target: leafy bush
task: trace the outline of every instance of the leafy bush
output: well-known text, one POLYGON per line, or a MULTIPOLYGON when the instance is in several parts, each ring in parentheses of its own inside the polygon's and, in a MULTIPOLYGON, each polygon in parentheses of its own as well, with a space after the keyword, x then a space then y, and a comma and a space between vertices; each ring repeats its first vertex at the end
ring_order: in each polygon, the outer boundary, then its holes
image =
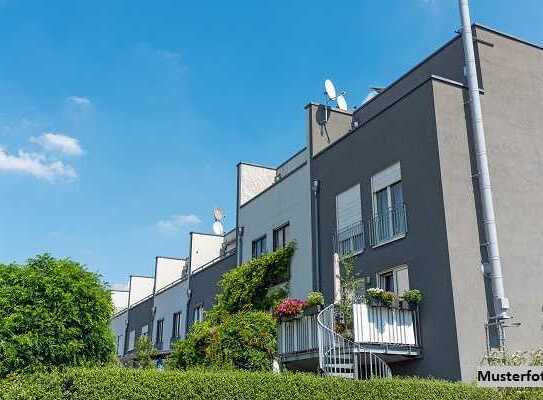
POLYGON ((39 255, 22 265, 14 264, 8 265, 0 264, 0 376, 19 371, 29 371, 57 366, 69 366, 107 363, 114 357, 114 340, 109 325, 113 310, 110 294, 97 274, 89 272, 81 265, 68 259, 56 259, 48 255, 39 255))
POLYGON ((154 359, 158 354, 158 353, 150 339, 146 336, 140 336, 136 342, 135 350, 136 356, 132 365, 136 368, 150 368, 154 367, 154 359))
POLYGON ((152 399, 170 400, 197 399, 245 400, 262 399, 291 400, 326 399, 337 400, 341 399, 360 400, 411 400, 428 399, 451 400, 530 400, 543 399, 543 390, 516 390, 500 391, 475 387, 471 385, 434 380, 412 379, 396 379, 356 381, 339 378, 324 378, 307 374, 277 374, 260 372, 191 370, 187 371, 167 371, 105 368, 103 369, 77 369, 51 373, 15 377, 0 382, 0 397, 4 400, 32 400, 36 399, 53 400, 69 399, 74 400, 129 400, 152 399))
POLYGON ((417 289, 413 289, 409 290, 406 290, 403 294, 402 298, 406 301, 411 304, 418 304, 422 301, 423 297, 423 295, 421 291, 417 289))
POLYGON ((270 370, 272 361, 276 351, 276 323, 271 314, 266 312, 254 311, 233 314, 228 316, 219 324, 215 325, 209 320, 197 323, 193 326, 186 339, 176 342, 166 365, 169 369, 174 368, 185 369, 195 367, 235 368, 249 370, 270 370))
POLYGON ((370 288, 366 290, 366 299, 372 302, 379 302, 387 306, 391 306, 397 299, 396 293, 385 291, 379 288, 370 288))
POLYGON ((306 301, 308 306, 315 306, 324 305, 325 301, 323 294, 320 292, 310 292, 307 297, 306 301))
POLYGON ((263 311, 271 309, 274 305, 272 300, 268 293, 269 289, 288 280, 289 279, 290 261, 295 249, 295 243, 291 242, 284 247, 272 253, 265 254, 260 257, 251 260, 225 273, 219 283, 220 292, 217 298, 217 306, 221 312, 226 312, 232 314, 241 311, 246 311, 250 309, 263 311))

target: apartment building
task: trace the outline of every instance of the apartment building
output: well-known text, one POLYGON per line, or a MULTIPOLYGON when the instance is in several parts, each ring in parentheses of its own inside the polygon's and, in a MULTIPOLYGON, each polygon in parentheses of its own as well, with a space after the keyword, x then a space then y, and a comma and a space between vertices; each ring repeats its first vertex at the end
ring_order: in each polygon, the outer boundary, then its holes
POLYGON ((313 268, 311 256, 312 251, 309 165, 307 148, 303 148, 276 168, 267 167, 246 163, 238 163, 238 173, 237 224, 239 232, 238 253, 238 265, 267 252, 277 250, 290 241, 296 241, 296 250, 291 261, 289 285, 289 296, 302 299, 313 289, 313 268))
MULTIPOLYGON (((488 349, 500 346, 505 334, 505 345, 511 351, 536 349, 543 347, 541 278, 540 269, 542 232, 537 222, 543 217, 543 200, 536 189, 543 172, 543 112, 543 47, 475 23, 472 30, 483 122, 486 130, 486 145, 503 270, 503 280, 512 318, 503 325, 503 331, 488 323, 496 315, 486 238, 471 110, 463 39, 460 33, 356 110, 346 111, 311 102, 305 108, 307 146, 276 168, 240 162, 237 167, 237 202, 236 229, 223 236, 192 233, 188 278, 189 296, 172 296, 185 320, 185 330, 211 307, 221 275, 231 268, 294 240, 298 245, 292 261, 288 296, 303 299, 311 290, 323 291, 328 306, 318 314, 279 324, 279 353, 283 367, 312 370, 353 379, 368 376, 415 375, 470 381, 488 349), (347 338, 337 332, 334 306, 337 281, 335 262, 339 256, 351 256, 363 286, 353 305, 353 337, 347 338), (380 288, 401 295, 408 289, 420 289, 425 298, 417 309, 396 303, 391 306, 366 304, 362 299, 366 288, 380 288)), ((126 341, 124 354, 130 351, 131 338, 143 334, 145 324, 134 317, 136 312, 151 318, 144 293, 135 297, 117 294, 119 304, 128 301, 129 311, 120 311, 112 323, 120 341, 126 341)))

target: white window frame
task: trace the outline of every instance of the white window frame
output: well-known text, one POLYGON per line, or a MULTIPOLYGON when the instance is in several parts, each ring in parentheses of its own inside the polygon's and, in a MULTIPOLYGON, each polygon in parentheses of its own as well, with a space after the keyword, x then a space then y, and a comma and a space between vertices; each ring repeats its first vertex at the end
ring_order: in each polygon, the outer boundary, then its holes
POLYGON ((335 195, 336 211, 336 234, 335 234, 339 255, 342 256, 349 254, 353 256, 361 254, 365 249, 365 238, 364 225, 362 222, 362 207, 360 183, 358 183, 335 195), (357 219, 348 225, 340 226, 339 209, 340 211, 339 202, 339 197, 352 190, 355 190, 358 195, 358 208, 357 219), (355 240, 355 236, 361 236, 360 241, 361 239, 360 249, 352 252, 348 252, 340 251, 340 241, 345 241, 349 240, 349 247, 353 249, 356 247, 354 240, 355 240), (360 233, 355 234, 342 240, 339 236, 339 233, 350 226, 356 230, 353 226, 359 223, 360 233))
POLYGON ((193 311, 193 323, 203 321, 204 317, 204 312, 203 305, 201 304, 197 306, 196 306, 193 311))
POLYGON ((409 273, 409 268, 407 264, 403 264, 401 265, 385 269, 376 273, 376 280, 378 288, 385 289, 384 284, 384 276, 392 273, 393 275, 394 289, 394 293, 400 298, 404 293, 399 293, 399 289, 398 272, 405 270, 407 270, 408 278, 407 285, 408 285, 406 290, 410 290, 409 273))
MULTIPOLYGON (((375 239, 375 243, 372 244, 372 248, 376 248, 406 237, 407 227, 407 218, 406 221, 405 232, 395 235, 393 234, 390 238, 379 241, 378 238, 378 229, 375 223, 376 219, 380 217, 378 212, 377 197, 377 193, 386 189, 387 197, 387 204, 388 210, 392 210, 393 205, 392 200, 391 186, 399 182, 402 183, 402 197, 403 195, 403 184, 401 172, 401 166, 400 162, 398 162, 372 176, 371 180, 372 196, 372 212, 373 210, 371 233, 375 239)), ((390 216, 388 223, 390 232, 394 232, 394 224, 393 220, 390 216)))

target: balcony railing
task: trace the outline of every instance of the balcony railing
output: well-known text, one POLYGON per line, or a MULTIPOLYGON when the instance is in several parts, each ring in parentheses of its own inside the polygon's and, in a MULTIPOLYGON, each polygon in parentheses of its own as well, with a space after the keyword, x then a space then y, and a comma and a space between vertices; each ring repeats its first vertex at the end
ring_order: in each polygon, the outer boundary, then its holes
POLYGON ((365 248, 365 239, 363 222, 361 220, 338 231, 334 237, 334 245, 335 249, 340 256, 343 256, 349 254, 354 254, 362 252, 365 248))
POLYGON ((390 208, 385 214, 373 216, 367 223, 361 220, 337 231, 333 236, 333 241, 334 251, 341 256, 360 253, 368 246, 376 246, 405 236, 407 232, 407 222, 406 207, 402 204, 401 206, 390 208))
POLYGON ((280 321, 278 328, 278 351, 281 356, 310 352, 318 350, 317 327, 317 314, 312 315, 305 315, 295 319, 280 321))
POLYGON ((353 308, 354 336, 354 342, 369 345, 374 345, 378 347, 395 349, 395 351, 401 351, 401 349, 413 350, 421 348, 418 310, 385 306, 376 306, 364 303, 354 303, 353 308))
POLYGON ((403 203, 401 206, 389 208, 385 213, 375 215, 369 222, 370 244, 374 246, 399 238, 405 236, 407 229, 406 207, 403 203))

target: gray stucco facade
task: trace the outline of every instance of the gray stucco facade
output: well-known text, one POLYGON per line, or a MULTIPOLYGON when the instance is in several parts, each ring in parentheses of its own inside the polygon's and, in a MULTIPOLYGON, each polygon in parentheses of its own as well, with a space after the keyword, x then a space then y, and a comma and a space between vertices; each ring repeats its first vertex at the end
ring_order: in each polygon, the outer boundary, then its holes
POLYGON ((128 311, 128 320, 127 329, 125 337, 125 354, 132 353, 134 349, 129 349, 130 332, 135 331, 135 343, 142 334, 142 329, 147 328, 147 334, 151 339, 153 328, 153 317, 154 297, 150 296, 133 306, 128 311))
POLYGON ((169 285, 155 294, 154 301, 154 306, 155 310, 153 332, 152 336, 153 342, 159 351, 166 353, 170 351, 172 343, 176 338, 173 331, 174 323, 174 313, 180 313, 181 317, 179 327, 179 335, 181 338, 185 337, 187 310, 189 295, 189 286, 188 277, 185 277, 180 280, 169 285), (162 320, 162 338, 157 337, 157 323, 162 320))
MULTIPOLYGON (((314 128, 310 134, 310 142, 319 144, 310 161, 311 178, 319 182, 318 204, 313 202, 312 214, 319 227, 314 230, 321 287, 329 301, 332 297, 333 285, 332 266, 333 244, 331 239, 336 229, 336 195, 356 184, 360 184, 362 219, 368 221, 374 214, 371 180, 373 175, 395 163, 400 162, 403 198, 407 212, 407 233, 403 238, 375 248, 368 246, 357 258, 357 268, 374 286, 376 273, 396 266, 407 265, 409 270, 409 287, 421 289, 426 297, 421 308, 422 357, 391 364, 394 373, 424 375, 455 379, 471 380, 485 353, 485 323, 492 306, 487 306, 484 277, 481 271, 481 260, 484 256, 479 239, 481 231, 475 167, 463 70, 464 61, 460 38, 456 37, 353 114, 358 128, 333 133, 328 149, 322 147, 322 135, 314 128)), ((543 174, 541 159, 543 143, 540 133, 543 126, 543 52, 540 48, 480 26, 474 26, 476 51, 482 90, 483 117, 486 127, 491 177, 494 187, 498 231, 503 261, 506 292, 512 304, 512 314, 522 327, 507 330, 509 350, 533 350, 543 346, 541 323, 541 276, 538 272, 542 251, 538 244, 543 237, 537 226, 543 211, 541 196, 529 192, 537 191, 537 177, 543 174)))
POLYGON ((261 193, 239 207, 238 212, 238 226, 243 229, 243 236, 241 242, 242 263, 252 259, 252 244, 254 240, 265 237, 268 252, 274 251, 274 230, 288 225, 287 241, 296 241, 296 250, 291 261, 289 287, 289 297, 304 299, 313 287, 311 253, 312 249, 311 240, 310 188, 309 169, 307 161, 307 151, 303 150, 288 162, 280 166, 277 170, 281 178, 261 193))
POLYGON ((203 310, 209 310, 214 304, 216 295, 219 289, 217 285, 223 274, 236 266, 237 257, 235 252, 191 274, 189 279, 190 295, 186 316, 187 332, 193 324, 194 310, 198 307, 203 307, 203 310))

